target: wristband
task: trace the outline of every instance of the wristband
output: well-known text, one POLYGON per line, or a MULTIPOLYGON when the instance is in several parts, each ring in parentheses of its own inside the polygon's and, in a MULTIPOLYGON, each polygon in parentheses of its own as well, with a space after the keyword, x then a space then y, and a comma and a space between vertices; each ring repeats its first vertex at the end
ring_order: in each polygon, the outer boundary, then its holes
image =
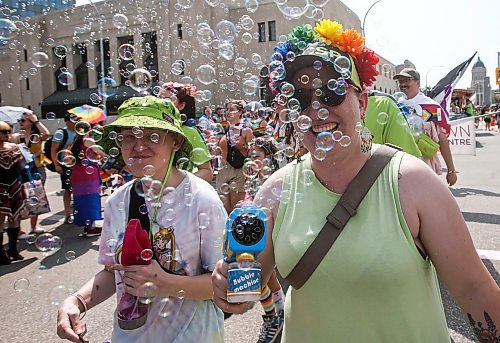
POLYGON ((75 293, 76 294, 71 294, 71 296, 75 297, 82 305, 84 309, 83 314, 83 316, 81 312, 80 315, 80 319, 83 319, 85 317, 87 310, 87 304, 85 300, 81 294, 75 293))
POLYGON ((455 170, 450 170, 452 171, 447 171, 447 174, 453 174, 458 172, 455 170))
POLYGON ((36 125, 38 122, 39 124, 39 120, 34 121, 36 122, 33 122, 31 123, 36 125))

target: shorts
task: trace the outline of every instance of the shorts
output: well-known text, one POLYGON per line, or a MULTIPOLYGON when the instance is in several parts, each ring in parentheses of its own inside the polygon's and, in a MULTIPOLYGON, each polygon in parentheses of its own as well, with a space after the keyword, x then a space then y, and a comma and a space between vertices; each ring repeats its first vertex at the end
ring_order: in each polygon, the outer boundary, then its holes
POLYGON ((229 184, 234 182, 235 188, 230 190, 237 192, 245 192, 245 185, 246 179, 243 173, 243 169, 237 169, 233 167, 228 163, 225 163, 225 165, 222 169, 218 171, 216 178, 216 191, 220 191, 222 184, 229 184))
POLYGON ((61 184, 61 188, 64 190, 70 190, 72 189, 71 180, 71 169, 66 167, 62 166, 63 172, 60 176, 61 184))

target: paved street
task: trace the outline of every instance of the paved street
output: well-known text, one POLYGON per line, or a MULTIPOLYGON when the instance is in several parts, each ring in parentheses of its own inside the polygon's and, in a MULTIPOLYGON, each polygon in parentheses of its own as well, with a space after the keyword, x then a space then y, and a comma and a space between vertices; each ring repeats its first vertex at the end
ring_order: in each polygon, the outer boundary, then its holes
MULTIPOLYGON (((101 268, 96 262, 99 238, 78 238, 81 229, 71 225, 63 225, 62 198, 58 193, 59 181, 57 174, 50 174, 47 185, 52 211, 50 215, 44 215, 41 224, 52 233, 63 238, 63 248, 52 256, 44 256, 33 246, 20 241, 21 252, 26 260, 0 267, 0 279, 2 318, 1 342, 58 342, 55 328, 57 304, 64 295, 76 289, 101 268), (17 287, 23 291, 15 291, 14 282, 23 278, 29 280, 29 287, 24 286, 18 281, 17 287), (71 253, 67 251, 74 251, 76 259, 67 259, 71 253), (46 266, 43 270, 39 266, 46 266)), ((451 190, 462 210, 475 244, 485 263, 497 282, 500 282, 500 234, 498 234, 500 219, 500 133, 490 133, 478 131, 477 156, 455 156, 455 162, 458 172, 458 184, 451 190)), ((226 321, 226 342, 256 342, 261 321, 260 316, 262 312, 258 304, 254 309, 242 316, 234 316, 226 321)), ((91 342, 102 342, 110 338, 112 315, 117 301, 112 298, 103 304, 89 312, 86 318, 91 342)), ((454 342, 473 342, 472 335, 459 310, 447 291, 442 291, 451 336, 454 342)), ((25 230, 28 223, 23 222, 25 230)))

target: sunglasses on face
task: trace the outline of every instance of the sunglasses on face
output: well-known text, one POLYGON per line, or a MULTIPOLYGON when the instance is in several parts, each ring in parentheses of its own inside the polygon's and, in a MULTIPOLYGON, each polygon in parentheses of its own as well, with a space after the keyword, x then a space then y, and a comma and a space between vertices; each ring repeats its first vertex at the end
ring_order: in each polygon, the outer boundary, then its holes
POLYGON ((341 105, 346 98, 347 90, 350 85, 346 82, 341 83, 335 90, 332 90, 325 85, 320 88, 316 89, 308 89, 296 88, 293 97, 297 99, 300 103, 300 106, 302 110, 308 109, 311 105, 313 94, 315 95, 322 104, 329 107, 333 107, 341 105))
POLYGON ((13 132, 10 130, 0 130, 0 133, 3 134, 10 134, 13 132))

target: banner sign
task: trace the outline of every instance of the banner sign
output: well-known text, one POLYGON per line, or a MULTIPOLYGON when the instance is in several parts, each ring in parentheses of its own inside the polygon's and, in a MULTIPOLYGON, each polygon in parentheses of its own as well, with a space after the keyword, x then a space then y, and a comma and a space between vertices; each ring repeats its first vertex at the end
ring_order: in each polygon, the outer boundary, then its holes
POLYGON ((451 125, 450 134, 448 138, 452 154, 455 155, 476 155, 476 139, 475 130, 474 117, 465 118, 456 120, 450 122, 451 125))

